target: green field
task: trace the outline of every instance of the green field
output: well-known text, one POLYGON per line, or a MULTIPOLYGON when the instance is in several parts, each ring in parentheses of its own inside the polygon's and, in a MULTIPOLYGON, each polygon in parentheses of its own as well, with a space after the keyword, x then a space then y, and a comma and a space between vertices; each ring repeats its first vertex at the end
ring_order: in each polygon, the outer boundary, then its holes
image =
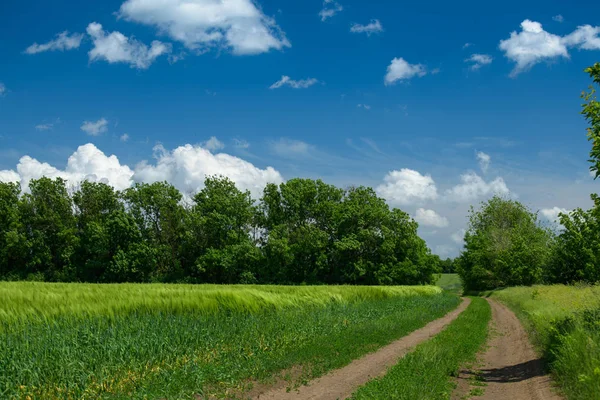
POLYGON ((600 391, 600 286, 575 286, 554 285, 550 286, 516 287, 492 292, 491 296, 505 303, 515 311, 528 329, 534 342, 544 355, 555 378, 568 399, 584 400, 597 398, 600 391))
POLYGON ((462 283, 458 274, 439 274, 436 281, 436 285, 444 290, 459 294, 463 293, 462 292, 462 283))
POLYGON ((249 382, 265 380, 281 371, 301 367, 302 375, 296 379, 309 379, 346 364, 359 356, 406 334, 445 314, 459 304, 458 298, 435 287, 324 287, 145 285, 132 284, 114 285, 29 283, 0 283, 0 398, 170 398, 190 398, 195 394, 226 397, 249 386, 249 382))

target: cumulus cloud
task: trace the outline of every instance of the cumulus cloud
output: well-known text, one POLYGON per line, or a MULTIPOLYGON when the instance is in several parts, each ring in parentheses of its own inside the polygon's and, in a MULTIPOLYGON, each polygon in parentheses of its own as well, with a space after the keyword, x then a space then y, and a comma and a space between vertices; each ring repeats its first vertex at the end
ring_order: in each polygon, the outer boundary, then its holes
POLYGON ((223 142, 219 141, 214 135, 210 139, 202 143, 202 147, 209 150, 213 152, 216 151, 224 149, 225 146, 223 142))
POLYGON ((491 156, 483 152, 479 151, 476 156, 479 163, 479 165, 481 169, 484 174, 488 172, 487 171, 491 162, 491 156))
POLYGON ((351 26, 350 32, 355 33, 366 33, 368 37, 374 33, 379 33, 384 31, 382 25, 378 19, 372 19, 369 24, 363 25, 356 23, 351 26))
POLYGON ((468 42, 464 44, 462 48, 465 49, 469 48, 469 47, 473 46, 473 44, 468 42))
POLYGON ((563 213, 564 214, 568 214, 572 211, 564 208, 560 208, 555 206, 556 207, 543 209, 540 210, 540 214, 549 221, 556 224, 559 224, 560 220, 559 219, 559 214, 563 213))
POLYGON ((580 26, 572 33, 563 37, 548 32, 544 30, 541 23, 529 20, 524 20, 521 24, 521 32, 512 31, 509 39, 500 41, 500 49, 504 51, 506 57, 517 64, 516 65, 510 75, 514 77, 520 73, 528 70, 536 64, 545 61, 561 58, 569 58, 568 47, 575 47, 586 50, 596 50, 600 49, 600 27, 593 27, 589 25, 580 26))
POLYGON ((250 145, 246 140, 234 138, 233 140, 234 144, 235 147, 241 149, 247 149, 251 146, 250 145))
POLYGON ((557 15, 552 18, 552 19, 557 22, 561 23, 564 22, 564 17, 560 14, 557 15))
POLYGON ((403 205, 418 204, 428 200, 434 200, 438 198, 437 188, 435 183, 431 176, 421 174, 417 171, 409 169, 402 169, 399 171, 395 170, 388 173, 384 179, 384 183, 378 186, 376 190, 379 195, 387 200, 389 204, 394 206, 403 205))
POLYGON ((245 160, 224 153, 214 154, 204 147, 188 145, 178 147, 170 152, 160 145, 155 147, 156 161, 154 165, 144 161, 137 165, 135 169, 135 180, 145 182, 168 181, 185 194, 195 193, 204 187, 204 181, 207 176, 220 175, 227 177, 236 183, 237 187, 242 190, 249 190, 255 198, 259 198, 267 183, 282 183, 283 179, 279 172, 271 167, 260 169, 245 160))
POLYGON ((343 6, 336 1, 334 0, 324 0, 322 9, 319 13, 320 18, 321 16, 321 21, 326 21, 327 19, 332 17, 339 12, 343 11, 343 6))
POLYGON ((474 71, 475 71, 479 70, 482 66, 487 65, 492 63, 493 59, 490 55, 482 54, 473 54, 468 58, 464 61, 471 64, 469 68, 474 71))
POLYGON ((94 46, 89 52, 88 55, 91 62, 100 60, 104 60, 109 63, 124 63, 129 64, 132 68, 147 69, 155 60, 159 56, 170 53, 172 48, 170 44, 166 44, 156 40, 152 42, 150 48, 146 45, 133 38, 128 38, 121 33, 116 31, 108 33, 102 29, 102 25, 94 22, 88 25, 87 32, 92 39, 94 46))
POLYGON ((35 54, 48 51, 65 51, 79 48, 84 36, 83 34, 77 33, 69 34, 68 30, 56 35, 55 39, 43 44, 34 43, 25 50, 25 54, 35 54))
POLYGON ((276 89, 280 88, 284 86, 288 86, 294 89, 304 89, 314 85, 320 81, 314 78, 310 78, 302 80, 293 80, 288 76, 283 75, 281 79, 273 84, 268 88, 272 89, 276 89))
POLYGON ((120 141, 125 142, 127 142, 130 138, 130 136, 126 133, 120 136, 120 141))
POLYGON ((134 172, 127 165, 121 165, 117 157, 113 155, 107 156, 92 144, 87 144, 79 147, 69 158, 65 170, 60 170, 47 163, 41 162, 29 156, 23 156, 17 166, 17 171, 0 171, 0 180, 7 176, 13 180, 20 182, 23 189, 27 189, 29 182, 33 179, 38 179, 42 177, 56 178, 61 177, 74 186, 85 180, 110 184, 118 190, 122 190, 130 187, 133 181, 134 172))
POLYGON ((20 182, 23 188, 27 188, 30 181, 45 176, 51 178, 63 178, 74 186, 85 180, 110 184, 118 190, 123 190, 132 186, 134 182, 146 182, 167 181, 186 194, 195 193, 204 187, 204 181, 207 176, 221 175, 229 178, 242 190, 250 190, 255 199, 259 197, 267 183, 282 183, 283 179, 279 172, 270 167, 261 170, 245 160, 226 154, 213 154, 208 150, 199 146, 185 145, 170 151, 161 146, 155 146, 155 164, 151 164, 146 161, 141 162, 133 169, 126 165, 122 165, 115 155, 107 156, 92 144, 86 144, 78 148, 69 158, 64 171, 28 156, 21 157, 16 169, 0 171, 0 181, 20 182))
POLYGON ((97 136, 107 131, 108 129, 108 121, 104 118, 102 118, 97 121, 84 121, 80 128, 84 132, 91 136, 97 136))
POLYGON ((450 235, 451 240, 460 245, 463 245, 464 243, 464 237, 466 233, 466 231, 465 229, 461 229, 450 235))
POLYGON ((19 182, 20 184, 20 175, 16 172, 12 170, 0 170, 0 182, 8 183, 12 183, 19 182))
POLYGON ((421 64, 411 64, 406 61, 402 58, 394 58, 391 62, 387 69, 387 73, 384 81, 386 85, 391 85, 399 81, 408 80, 415 77, 422 77, 427 74, 425 66, 421 64))
POLYGON ((127 0, 122 4, 118 13, 120 18, 156 27, 162 33, 167 35, 174 40, 181 42, 189 49, 200 52, 215 48, 223 48, 230 49, 235 55, 248 55, 268 52, 272 49, 279 50, 291 46, 283 31, 279 28, 274 19, 266 16, 256 5, 254 1, 249 0, 216 1, 212 0, 127 0))
POLYGON ((420 225, 425 226, 430 226, 440 228, 447 227, 449 224, 448 219, 439 215, 436 211, 422 208, 416 210, 416 214, 414 218, 420 225))
POLYGON ((485 197, 493 195, 508 195, 510 192, 503 178, 499 177, 490 182, 487 182, 473 171, 465 174, 461 175, 461 183, 446 191, 446 198, 452 201, 459 202, 470 202, 485 197))
POLYGON ((1 82, 0 83, 0 97, 4 95, 5 94, 7 90, 5 85, 1 82))
POLYGON ((566 46, 573 47, 577 47, 584 50, 600 50, 600 27, 593 27, 590 25, 584 25, 578 27, 575 31, 568 35, 563 38, 563 42, 566 46))

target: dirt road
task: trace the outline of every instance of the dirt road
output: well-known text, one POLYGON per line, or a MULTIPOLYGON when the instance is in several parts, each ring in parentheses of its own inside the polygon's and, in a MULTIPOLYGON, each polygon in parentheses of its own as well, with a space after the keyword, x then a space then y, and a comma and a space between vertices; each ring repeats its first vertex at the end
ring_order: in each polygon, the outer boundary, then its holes
POLYGON ((418 344, 436 335, 461 314, 471 302, 465 298, 458 308, 441 318, 431 322, 424 327, 374 352, 354 361, 345 367, 334 371, 311 382, 306 386, 302 386, 295 390, 287 393, 286 388, 278 388, 253 397, 262 400, 327 400, 346 399, 359 387, 376 377, 384 375, 388 368, 396 364, 398 359, 402 357, 418 344))
POLYGON ((473 390, 475 394, 480 394, 474 399, 491 400, 509 399, 514 400, 558 400, 563 399, 552 390, 550 377, 544 373, 543 364, 534 350, 524 329, 514 313, 505 306, 493 300, 488 299, 492 310, 492 324, 491 339, 488 343, 489 347, 480 359, 482 364, 473 371, 462 371, 458 379, 458 388, 453 394, 452 399, 457 400, 469 398, 469 393, 473 390), (479 384, 473 385, 474 381, 478 380, 479 384))

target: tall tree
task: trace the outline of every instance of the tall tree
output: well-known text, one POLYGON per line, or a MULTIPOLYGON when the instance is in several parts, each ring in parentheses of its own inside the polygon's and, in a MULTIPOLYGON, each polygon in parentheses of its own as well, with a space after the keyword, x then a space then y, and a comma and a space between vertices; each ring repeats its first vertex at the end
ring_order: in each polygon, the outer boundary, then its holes
POLYGON ((590 161, 592 164, 590 170, 596 178, 600 175, 600 103, 597 99, 596 90, 593 84, 600 85, 600 63, 596 63, 584 71, 589 74, 592 79, 593 83, 589 88, 589 92, 583 92, 581 97, 582 97, 584 101, 582 113, 590 125, 587 130, 588 132, 588 140, 592 142, 592 148, 590 152, 590 161))
POLYGON ((43 273, 48 280, 71 280, 76 278, 76 273, 73 256, 78 245, 77 231, 73 209, 73 203, 66 186, 66 181, 60 178, 52 179, 44 177, 37 180, 30 181, 29 185, 30 193, 26 193, 23 197, 21 213, 31 247, 30 254, 26 268, 26 273, 43 273))
POLYGON ((552 236, 549 230, 541 226, 536 215, 519 202, 496 196, 483 204, 480 210, 476 211, 472 208, 470 213, 468 229, 465 238, 465 248, 459 260, 457 268, 467 290, 483 290, 506 286, 527 285, 538 283, 542 280, 544 269, 549 258, 552 241, 552 236))
POLYGON ((19 208, 21 187, 18 183, 6 183, 0 182, 0 277, 11 275, 18 277, 24 273, 27 260, 28 244, 23 223, 22 222, 19 208))

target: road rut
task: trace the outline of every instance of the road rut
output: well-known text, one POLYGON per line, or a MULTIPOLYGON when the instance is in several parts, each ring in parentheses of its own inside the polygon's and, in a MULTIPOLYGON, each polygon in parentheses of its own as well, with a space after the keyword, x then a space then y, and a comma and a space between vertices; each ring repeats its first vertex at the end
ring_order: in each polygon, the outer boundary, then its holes
POLYGON ((345 367, 331 372, 324 376, 314 380, 307 385, 289 392, 284 388, 277 388, 255 396, 254 399, 267 400, 330 400, 345 399, 351 396, 354 391, 372 379, 384 375, 389 367, 394 366, 400 358, 404 356, 416 346, 439 333, 462 313, 471 302, 466 297, 457 308, 443 317, 434 321, 402 338, 397 340, 375 352, 366 355, 352 362, 345 367))

